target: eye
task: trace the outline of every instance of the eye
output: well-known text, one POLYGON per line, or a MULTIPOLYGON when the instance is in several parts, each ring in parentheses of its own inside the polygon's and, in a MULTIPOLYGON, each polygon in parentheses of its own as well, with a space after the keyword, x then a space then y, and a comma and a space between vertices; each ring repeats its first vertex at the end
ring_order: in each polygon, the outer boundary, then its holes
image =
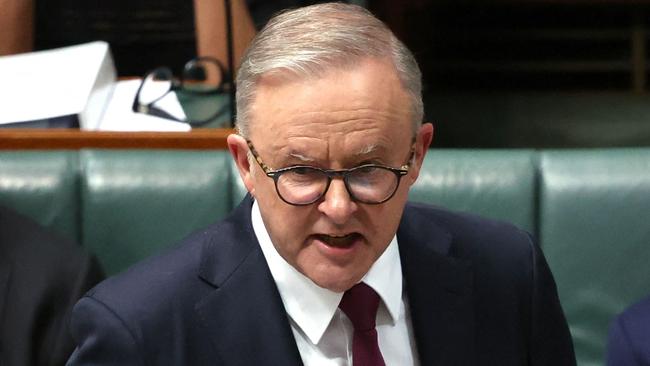
POLYGON ((308 167, 295 167, 288 170, 281 175, 279 182, 287 187, 301 187, 310 186, 323 182, 324 177, 326 181, 326 176, 320 171, 316 169, 308 167))
POLYGON ((293 168, 292 172, 297 175, 307 175, 311 173, 313 173, 313 169, 306 167, 295 167, 297 168, 293 168))
POLYGON ((299 180, 303 181, 320 179, 323 175, 323 173, 315 168, 298 166, 299 167, 294 167, 287 171, 285 175, 290 179, 295 180, 299 180))
POLYGON ((378 169, 374 166, 370 165, 364 165, 359 167, 358 167, 354 170, 356 174, 360 174, 364 175, 371 174, 377 170, 378 169))

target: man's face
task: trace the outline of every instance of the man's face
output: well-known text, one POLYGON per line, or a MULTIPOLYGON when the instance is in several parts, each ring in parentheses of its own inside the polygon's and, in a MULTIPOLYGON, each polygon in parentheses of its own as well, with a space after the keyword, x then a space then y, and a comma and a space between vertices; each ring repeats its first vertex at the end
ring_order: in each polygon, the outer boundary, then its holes
MULTIPOLYGON (((413 137, 417 134, 416 157, 408 175, 404 176, 393 198, 383 204, 371 205, 352 201, 341 178, 334 178, 326 194, 313 204, 305 206, 292 206, 281 200, 276 191, 273 179, 267 177, 259 166, 254 163, 249 165, 236 156, 246 186, 258 202, 264 223, 279 254, 291 265, 320 286, 338 292, 346 290, 359 281, 383 252, 396 232, 407 197, 409 187, 416 179, 423 156, 432 136, 432 128, 428 124, 415 133, 412 128, 410 102, 407 94, 403 89, 391 64, 383 60, 367 59, 354 67, 329 71, 321 77, 288 81, 275 78, 262 78, 251 111, 250 139, 262 160, 273 170, 298 165, 308 165, 326 169, 348 169, 364 164, 373 163, 398 168, 407 162, 411 152, 413 137)), ((229 140, 231 150, 248 151, 240 138, 229 140)))

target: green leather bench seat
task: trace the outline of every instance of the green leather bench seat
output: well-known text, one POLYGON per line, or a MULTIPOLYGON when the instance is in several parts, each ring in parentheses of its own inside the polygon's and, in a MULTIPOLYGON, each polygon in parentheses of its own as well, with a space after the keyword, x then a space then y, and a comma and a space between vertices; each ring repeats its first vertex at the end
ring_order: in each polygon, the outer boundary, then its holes
MULTIPOLYGON (((601 365, 608 322, 626 306, 650 292, 650 148, 632 149, 554 150, 460 150, 432 149, 428 155, 418 181, 411 191, 411 199, 509 221, 536 234, 555 275, 562 303, 568 318, 580 365, 601 365)), ((76 151, 0 151, 0 204, 12 207, 63 234, 78 241, 97 255, 110 275, 176 242, 189 233, 223 217, 237 204, 246 191, 228 151, 104 150, 76 151)))
POLYGON ((442 206, 457 210, 471 212, 488 217, 510 222, 533 233, 538 232, 535 221, 536 199, 536 154, 531 150, 440 150, 432 149, 427 156, 417 182, 412 188, 409 198, 415 201, 424 202, 442 206))
POLYGON ((90 250, 98 255, 107 273, 115 273, 165 247, 179 241, 182 237, 223 217, 231 210, 231 180, 229 168, 230 157, 227 151, 81 151, 81 165, 84 173, 81 178, 81 205, 84 217, 82 224, 82 241, 90 250))
POLYGON ((80 219, 80 211, 78 195, 78 182, 80 177, 78 166, 78 155, 76 151, 0 151, 0 203, 34 219, 41 224, 51 228, 60 234, 77 242, 81 242, 80 219))
POLYGON ((606 336, 611 315, 616 313, 645 294, 650 294, 650 150, 632 149, 616 149, 618 150, 550 151, 541 154, 540 235, 543 248, 556 279, 562 304, 569 321, 577 352, 580 357, 580 365, 601 365, 603 358, 603 341, 606 336))

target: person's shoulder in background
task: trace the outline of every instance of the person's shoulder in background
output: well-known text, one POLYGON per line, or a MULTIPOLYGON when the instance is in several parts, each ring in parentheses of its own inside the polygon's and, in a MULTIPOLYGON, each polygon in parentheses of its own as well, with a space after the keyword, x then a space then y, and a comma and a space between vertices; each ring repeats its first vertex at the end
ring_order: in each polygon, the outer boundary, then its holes
POLYGON ((72 307, 81 296, 104 277, 101 267, 95 258, 87 253, 79 246, 59 236, 30 219, 7 208, 0 206, 0 364, 15 365, 63 365, 73 350, 74 345, 68 329, 68 318, 72 307))
POLYGON ((632 305, 614 319, 610 326, 608 338, 607 351, 607 365, 611 366, 646 365, 650 365, 650 296, 641 301, 632 305))

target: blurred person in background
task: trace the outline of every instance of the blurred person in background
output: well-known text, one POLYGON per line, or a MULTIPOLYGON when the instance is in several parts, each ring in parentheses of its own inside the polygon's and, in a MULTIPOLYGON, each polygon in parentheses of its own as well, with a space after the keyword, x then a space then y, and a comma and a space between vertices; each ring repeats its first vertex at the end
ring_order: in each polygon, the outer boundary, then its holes
MULTIPOLYGON (((180 67, 188 60, 197 56, 209 56, 217 59, 226 67, 228 57, 225 0, 196 0, 192 1, 166 0, 131 1, 122 0, 100 3, 81 1, 0 0, 0 56, 66 46, 98 40, 109 41, 119 76, 140 76, 150 69, 160 66, 180 67)), ((231 0, 230 4, 232 21, 233 58, 235 66, 255 33, 255 29, 244 0, 231 0)))
POLYGON ((646 366, 650 365, 650 297, 648 297, 629 307, 613 320, 609 331, 607 347, 607 366, 646 366))
POLYGON ((16 366, 51 365, 64 365, 74 348, 73 341, 68 329, 68 322, 72 306, 86 291, 103 279, 103 273, 98 262, 80 247, 64 239, 30 219, 8 208, 0 206, 0 365, 16 366))

